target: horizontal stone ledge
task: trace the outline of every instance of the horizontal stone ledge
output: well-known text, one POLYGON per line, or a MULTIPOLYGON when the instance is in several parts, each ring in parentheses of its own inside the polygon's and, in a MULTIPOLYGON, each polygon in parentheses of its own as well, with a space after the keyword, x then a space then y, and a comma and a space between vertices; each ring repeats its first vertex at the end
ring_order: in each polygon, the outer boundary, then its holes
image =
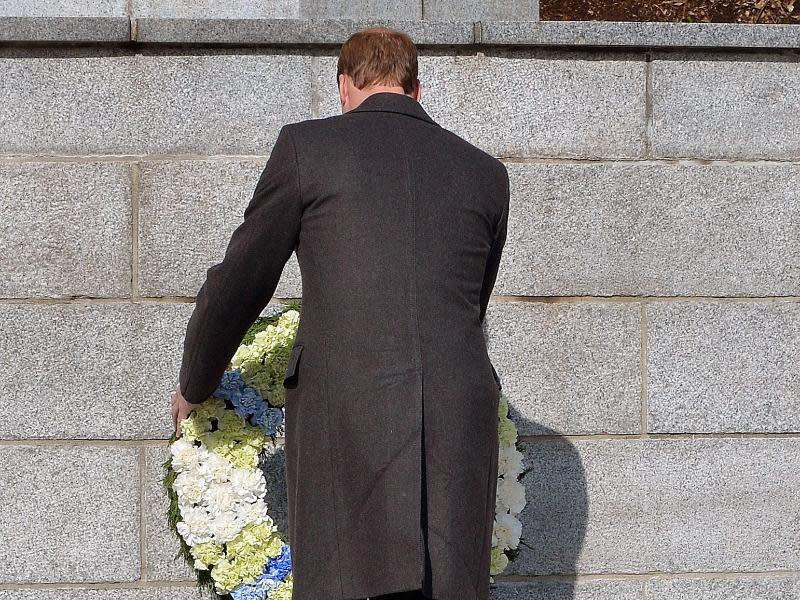
POLYGON ((136 18, 132 37, 136 42, 157 43, 215 43, 256 45, 287 44, 342 44, 354 33, 368 27, 383 25, 406 32, 417 45, 472 45, 479 37, 476 32, 477 24, 471 21, 440 21, 379 19, 230 19, 160 18, 136 18))
POLYGON ((689 23, 507 20, 411 20, 359 18, 321 19, 271 18, 180 18, 152 17, 130 18, 117 16, 95 17, 34 17, 0 16, 0 42, 113 42, 256 45, 340 45, 353 33, 368 27, 383 25, 407 32, 416 44, 434 46, 472 45, 477 46, 586 46, 640 48, 753 48, 800 49, 800 26, 787 24, 689 23))
POLYGON ((480 22, 480 43, 486 45, 559 46, 651 47, 723 48, 800 48, 800 26, 777 24, 705 23, 619 22, 581 21, 497 21, 489 20, 480 22))
POLYGON ((34 17, 0 16, 0 42, 129 42, 131 38, 131 20, 125 16, 108 16, 86 17, 65 16, 53 17, 38 16, 34 17))

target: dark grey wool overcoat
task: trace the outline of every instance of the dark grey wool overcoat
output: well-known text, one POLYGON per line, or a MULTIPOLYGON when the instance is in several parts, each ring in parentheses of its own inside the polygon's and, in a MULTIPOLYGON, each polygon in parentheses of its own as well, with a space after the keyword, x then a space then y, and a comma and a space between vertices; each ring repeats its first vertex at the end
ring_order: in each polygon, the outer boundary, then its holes
POLYGON ((245 332, 271 299, 286 261, 296 251, 302 279, 302 316, 283 382, 286 389, 285 440, 289 539, 293 557, 294 600, 347 600, 418 588, 436 600, 488 600, 489 566, 497 479, 499 378, 488 356, 482 323, 505 243, 509 202, 509 176, 503 163, 437 124, 411 96, 379 91, 347 113, 283 125, 246 211, 220 263, 209 268, 186 332, 179 385, 187 401, 199 403, 211 395, 245 332))

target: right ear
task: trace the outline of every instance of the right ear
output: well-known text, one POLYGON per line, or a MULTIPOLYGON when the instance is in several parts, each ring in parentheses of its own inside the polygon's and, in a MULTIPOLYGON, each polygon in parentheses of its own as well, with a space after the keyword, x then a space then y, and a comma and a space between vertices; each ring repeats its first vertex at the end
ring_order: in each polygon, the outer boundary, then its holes
POLYGON ((344 106, 346 105, 348 97, 347 88, 347 75, 343 73, 338 75, 338 86, 340 101, 340 107, 344 113, 344 106))

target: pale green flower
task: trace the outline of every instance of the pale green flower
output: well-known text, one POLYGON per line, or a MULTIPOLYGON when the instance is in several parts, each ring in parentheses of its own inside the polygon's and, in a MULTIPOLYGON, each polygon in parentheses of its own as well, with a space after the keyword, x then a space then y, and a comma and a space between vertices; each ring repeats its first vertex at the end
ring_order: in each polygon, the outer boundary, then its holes
POLYGON ((258 360, 258 354, 251 345, 242 344, 237 349, 231 360, 231 366, 235 368, 237 367, 241 368, 244 363, 258 360))
POLYGON ((508 564, 508 557, 504 554, 503 549, 498 546, 491 548, 490 575, 496 575, 502 572, 508 564))
POLYGON ((499 421, 499 441, 501 446, 514 446, 517 438, 517 430, 513 420, 506 418, 501 418, 499 421))
POLYGON ((257 467, 259 461, 258 456, 258 450, 252 446, 246 445, 238 445, 227 453, 226 458, 237 468, 253 469, 257 467))
POLYGON ((218 419, 218 425, 219 429, 226 433, 233 431, 238 431, 242 429, 246 423, 245 419, 234 411, 232 410, 226 410, 218 419))
POLYGON ((210 423, 208 419, 202 418, 198 418, 193 412, 190 416, 182 420, 180 424, 181 434, 187 441, 193 441, 202 437, 210 428, 210 423))
POLYGON ((279 556, 284 545, 277 532, 270 537, 268 541, 263 547, 264 553, 267 558, 273 558, 279 556))
POLYGON ((223 548, 221 545, 211 542, 205 542, 191 547, 191 553, 194 558, 208 565, 215 565, 223 556, 223 548))
POLYGON ((504 394, 501 391, 500 399, 498 405, 498 416, 502 418, 503 417, 507 416, 509 408, 508 401, 504 394))
POLYGON ((248 426, 246 429, 242 438, 242 442, 259 450, 265 448, 271 439, 262 428, 258 427, 248 426))
POLYGON ((257 369, 250 370, 242 373, 242 377, 246 384, 256 389, 261 396, 274 406, 280 406, 283 404, 276 404, 276 396, 282 396, 283 387, 282 382, 286 367, 287 362, 280 360, 278 355, 273 355, 269 360, 269 365, 262 365, 257 369))
POLYGON ((216 416, 220 410, 225 408, 225 401, 212 396, 199 405, 193 412, 191 415, 199 419, 206 420, 216 416))
POLYGON ((291 573, 273 590, 269 597, 269 600, 292 600, 293 578, 291 573))
POLYGON ((211 576, 215 583, 218 593, 225 593, 232 590, 241 584, 241 580, 235 571, 233 563, 223 556, 211 570, 211 576))

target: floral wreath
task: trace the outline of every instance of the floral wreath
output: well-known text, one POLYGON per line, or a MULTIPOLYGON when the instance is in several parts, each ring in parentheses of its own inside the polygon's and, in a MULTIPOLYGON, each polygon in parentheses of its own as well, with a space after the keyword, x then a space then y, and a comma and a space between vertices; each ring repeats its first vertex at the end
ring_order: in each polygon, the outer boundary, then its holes
MULTIPOLYGON (((262 469, 269 444, 276 445, 276 436, 283 431, 285 397, 283 379, 299 323, 299 304, 291 304, 282 313, 258 319, 248 330, 226 369, 216 390, 181 423, 181 438, 170 438, 170 457, 163 465, 166 472, 162 482, 170 499, 167 515, 170 529, 181 542, 180 554, 197 573, 198 587, 212 590, 216 595, 237 600, 290 600, 292 596, 291 553, 286 534, 278 530, 268 513, 266 480, 262 469)), ((524 474, 516 427, 508 416, 508 402, 501 391, 498 414, 499 452, 495 519, 493 524, 490 577, 501 573, 518 552, 522 527, 518 516, 525 505, 525 489, 519 479, 524 474)))

